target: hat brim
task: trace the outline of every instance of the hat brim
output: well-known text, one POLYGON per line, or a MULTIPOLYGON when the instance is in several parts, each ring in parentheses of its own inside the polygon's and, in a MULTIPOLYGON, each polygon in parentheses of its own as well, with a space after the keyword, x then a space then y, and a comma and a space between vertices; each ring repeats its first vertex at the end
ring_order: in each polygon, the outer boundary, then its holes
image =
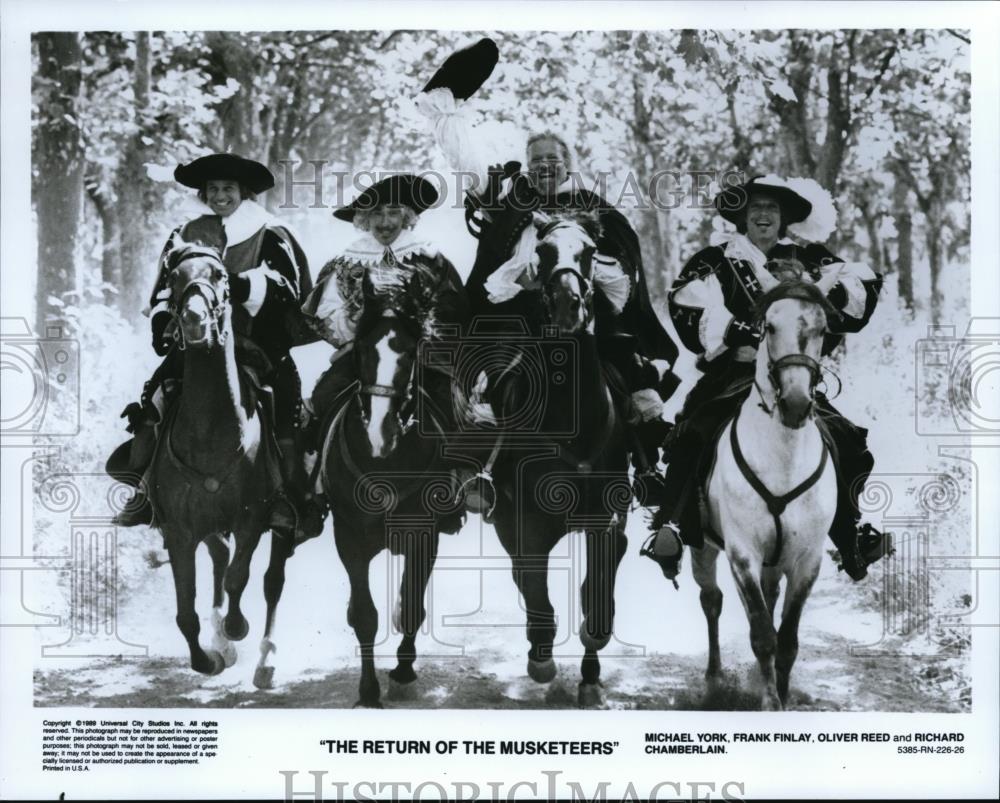
POLYGON ((726 188, 715 197, 715 207, 720 216, 735 224, 740 222, 749 199, 754 194, 771 196, 777 200, 782 210, 782 223, 787 226, 804 221, 812 211, 812 204, 802 196, 790 188, 768 184, 764 184, 751 180, 745 184, 726 188))
POLYGON ((174 179, 185 186, 201 190, 209 180, 236 181, 255 194, 264 192, 272 188, 275 183, 274 176, 266 166, 258 162, 232 154, 213 154, 196 159, 187 165, 179 165, 174 172, 174 179))
POLYGON ((437 190, 429 181, 417 176, 407 174, 388 177, 368 188, 350 204, 334 211, 333 217, 346 222, 353 222, 358 211, 369 211, 381 206, 389 204, 408 207, 419 215, 436 204, 439 197, 437 190))
POLYGON ((495 42, 488 38, 483 38, 474 44, 458 51, 449 56, 424 86, 422 91, 426 92, 439 88, 448 88, 456 99, 465 100, 474 94, 489 78, 499 60, 499 51, 495 42))

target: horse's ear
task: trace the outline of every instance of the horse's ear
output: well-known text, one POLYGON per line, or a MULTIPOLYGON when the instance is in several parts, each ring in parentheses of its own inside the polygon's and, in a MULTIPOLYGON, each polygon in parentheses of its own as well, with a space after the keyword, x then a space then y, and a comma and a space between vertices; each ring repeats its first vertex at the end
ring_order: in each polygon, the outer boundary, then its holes
POLYGON ((180 256, 192 247, 193 244, 183 239, 182 235, 178 232, 171 240, 165 255, 165 264, 168 270, 175 268, 180 256))

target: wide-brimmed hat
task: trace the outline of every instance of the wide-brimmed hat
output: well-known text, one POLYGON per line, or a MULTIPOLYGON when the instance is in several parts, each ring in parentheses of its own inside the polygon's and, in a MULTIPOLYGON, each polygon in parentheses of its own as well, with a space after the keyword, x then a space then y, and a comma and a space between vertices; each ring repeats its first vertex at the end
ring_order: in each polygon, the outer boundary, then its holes
POLYGON ((752 194, 767 195, 776 199, 782 210, 782 221, 786 226, 804 221, 808 218, 812 210, 812 203, 788 185, 785 180, 773 175, 757 175, 742 184, 728 187, 721 191, 716 197, 714 203, 719 214, 725 219, 737 224, 752 194))
POLYGON ((408 207, 418 214, 433 206, 438 200, 438 193, 434 186, 427 180, 411 174, 399 174, 383 179, 365 190, 351 203, 335 211, 334 216, 342 221, 352 222, 357 211, 369 211, 383 205, 395 205, 408 207))
POLYGON ((185 186, 201 190, 208 180, 223 180, 236 181, 255 194, 263 192, 273 187, 275 183, 274 176, 266 166, 253 160, 229 153, 217 153, 198 158, 185 165, 179 165, 174 172, 174 179, 185 186))
POLYGON ((456 99, 465 100, 477 91, 491 75, 499 59, 498 47, 492 39, 485 38, 450 55, 421 90, 425 92, 438 88, 448 88, 456 99))

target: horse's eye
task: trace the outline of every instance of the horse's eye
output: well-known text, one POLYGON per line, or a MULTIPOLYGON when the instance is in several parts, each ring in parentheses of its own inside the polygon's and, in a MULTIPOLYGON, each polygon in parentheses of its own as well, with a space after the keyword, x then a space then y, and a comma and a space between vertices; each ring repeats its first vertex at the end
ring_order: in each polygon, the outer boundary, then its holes
POLYGON ((772 334, 775 332, 775 328, 773 324, 769 322, 765 324, 765 332, 768 334, 772 334))

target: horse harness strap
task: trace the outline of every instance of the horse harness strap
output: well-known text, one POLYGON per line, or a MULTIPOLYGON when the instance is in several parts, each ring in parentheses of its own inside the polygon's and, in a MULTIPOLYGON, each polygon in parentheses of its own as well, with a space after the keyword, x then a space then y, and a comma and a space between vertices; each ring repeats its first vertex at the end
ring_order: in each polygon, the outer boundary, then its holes
POLYGON ((780 517, 789 503, 803 494, 819 481, 825 469, 828 457, 828 450, 825 440, 821 438, 821 457, 817 469, 805 480, 786 494, 776 496, 770 492, 746 461, 739 444, 737 433, 739 415, 738 411, 732 422, 730 430, 730 441, 734 459, 744 478, 764 501, 774 520, 776 536, 775 548, 771 561, 764 561, 764 566, 771 567, 776 566, 780 558, 783 545, 783 531, 780 517))
POLYGON ((171 436, 173 432, 173 425, 179 405, 174 405, 169 415, 169 427, 166 419, 164 423, 164 439, 167 453, 174 466, 184 474, 190 484, 198 484, 206 491, 213 494, 217 492, 235 470, 246 453, 246 449, 242 441, 237 449, 232 455, 230 462, 221 474, 206 474, 184 463, 174 450, 171 436))

